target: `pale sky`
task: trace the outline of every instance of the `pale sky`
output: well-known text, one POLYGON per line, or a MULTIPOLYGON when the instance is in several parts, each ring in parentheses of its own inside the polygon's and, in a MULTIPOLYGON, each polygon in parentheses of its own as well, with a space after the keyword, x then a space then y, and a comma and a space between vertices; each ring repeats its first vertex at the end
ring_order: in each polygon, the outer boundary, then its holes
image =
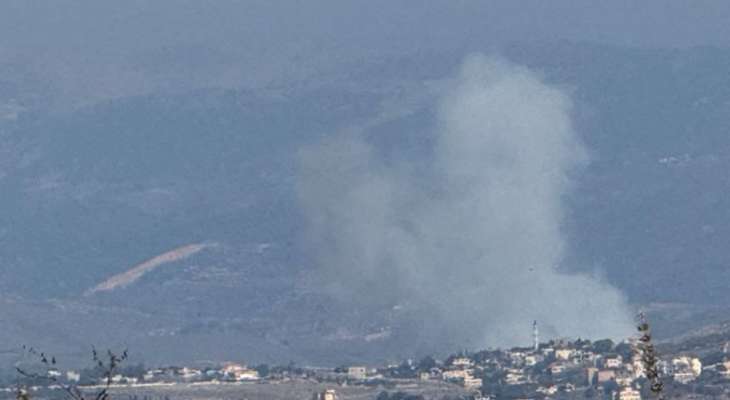
POLYGON ((14 48, 19 46, 100 52, 110 54, 135 48, 183 43, 205 43, 222 47, 282 45, 292 41, 303 42, 314 41, 323 45, 408 46, 440 45, 441 41, 474 40, 495 42, 559 40, 598 42, 619 45, 650 47, 730 46, 730 3, 722 1, 636 1, 616 0, 608 2, 566 1, 393 1, 379 0, 357 1, 184 1, 45 1, 9 0, 0 4, 0 46, 14 48))

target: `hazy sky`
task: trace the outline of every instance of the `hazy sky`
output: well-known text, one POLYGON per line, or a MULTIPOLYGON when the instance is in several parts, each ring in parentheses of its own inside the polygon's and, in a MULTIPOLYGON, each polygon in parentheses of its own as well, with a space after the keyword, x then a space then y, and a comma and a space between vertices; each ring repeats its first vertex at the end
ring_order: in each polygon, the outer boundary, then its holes
POLYGON ((461 55, 476 52, 501 53, 502 46, 517 43, 567 41, 641 47, 729 46, 730 39, 730 2, 616 1, 599 3, 576 1, 387 1, 383 0, 353 1, 324 0, 320 1, 150 1, 132 0, 122 2, 100 1, 4 1, 0 7, 0 74, 36 84, 38 97, 55 109, 73 109, 102 100, 146 93, 180 91, 211 87, 254 88, 329 76, 327 71, 379 57, 407 57, 420 52, 450 52, 461 55))
POLYGON ((172 1, 20 1, 4 1, 0 8, 0 46, 25 46, 92 51, 112 54, 134 48, 179 43, 205 43, 224 47, 253 46, 260 44, 285 44, 290 41, 314 41, 331 44, 344 43, 378 45, 408 44, 418 46, 418 41, 464 40, 470 37, 499 42, 512 41, 555 40, 587 41, 623 45, 659 47, 680 47, 704 45, 727 46, 730 42, 730 3, 721 1, 617 1, 605 2, 566 1, 389 1, 379 0, 357 1, 172 1))

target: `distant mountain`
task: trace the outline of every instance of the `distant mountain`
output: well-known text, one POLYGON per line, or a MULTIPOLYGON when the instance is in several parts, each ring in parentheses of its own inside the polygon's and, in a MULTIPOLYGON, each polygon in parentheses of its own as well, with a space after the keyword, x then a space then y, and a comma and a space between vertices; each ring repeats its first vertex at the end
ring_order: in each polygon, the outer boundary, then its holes
MULTIPOLYGON (((385 311, 375 319, 362 318, 356 311, 340 309, 311 277, 313 260, 301 245, 302 219, 294 196, 299 148, 341 130, 361 129, 385 161, 396 152, 417 164, 426 161, 435 110, 434 99, 446 77, 461 63, 465 50, 407 54, 359 60, 332 71, 323 79, 258 89, 207 89, 175 94, 155 94, 111 100, 68 113, 47 113, 41 105, 0 121, 0 318, 7 328, 0 338, 6 345, 28 341, 82 356, 89 342, 126 343, 150 362, 242 358, 265 361, 331 363, 360 359, 397 359, 434 350, 406 308, 385 311), (83 292, 127 269, 182 245, 213 241, 220 245, 151 271, 124 288, 83 298, 83 292)), ((505 57, 539 71, 547 81, 568 89, 575 101, 574 118, 593 162, 577 179, 565 228, 572 244, 563 268, 570 271, 599 271, 638 305, 659 301, 691 304, 695 311, 726 303, 730 297, 730 269, 726 268, 730 245, 730 74, 730 50, 705 48, 677 51, 639 50, 563 43, 543 46, 515 46, 502 49, 505 57)), ((683 318, 672 334, 692 329, 693 318, 683 318)), ((16 96, 23 86, 4 82, 0 89, 16 96)), ((450 351, 473 344, 443 342, 439 350, 450 351)))

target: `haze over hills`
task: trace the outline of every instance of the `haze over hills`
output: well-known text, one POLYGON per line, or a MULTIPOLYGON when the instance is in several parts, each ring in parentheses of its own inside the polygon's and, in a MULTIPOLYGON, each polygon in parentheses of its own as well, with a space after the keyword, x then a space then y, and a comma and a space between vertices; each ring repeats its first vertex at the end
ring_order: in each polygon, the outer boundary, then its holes
MULTIPOLYGON (((321 287, 315 272, 319 261, 302 238, 307 221, 297 196, 302 148, 348 132, 357 132, 385 166, 405 159, 414 167, 429 164, 438 123, 438 103, 464 58, 476 48, 386 55, 333 65, 319 75, 257 88, 205 88, 115 98, 71 110, 53 111, 22 88, 44 88, 31 74, 0 76, 0 102, 6 111, 0 119, 0 251, 1 318, 7 327, 0 339, 9 344, 25 341, 82 355, 89 343, 125 343, 151 362, 239 358, 264 361, 326 363, 403 358, 416 354, 488 345, 477 338, 431 336, 422 329, 419 305, 397 304, 372 310, 347 307, 321 287), (82 293, 138 264, 189 243, 219 244, 150 271, 130 285, 84 297, 82 293)), ((730 76, 730 51, 712 48, 677 50, 632 49, 565 42, 547 45, 512 45, 499 52, 513 63, 531 68, 547 83, 568 93, 573 101, 571 116, 591 162, 571 176, 576 184, 565 196, 563 226, 567 247, 560 268, 566 272, 597 273, 626 296, 633 307, 666 302, 686 304, 691 316, 668 321, 672 335, 689 329, 708 312, 721 312, 729 294, 726 263, 729 219, 727 170, 730 165, 730 76)), ((527 335, 532 321, 524 321, 527 335)))

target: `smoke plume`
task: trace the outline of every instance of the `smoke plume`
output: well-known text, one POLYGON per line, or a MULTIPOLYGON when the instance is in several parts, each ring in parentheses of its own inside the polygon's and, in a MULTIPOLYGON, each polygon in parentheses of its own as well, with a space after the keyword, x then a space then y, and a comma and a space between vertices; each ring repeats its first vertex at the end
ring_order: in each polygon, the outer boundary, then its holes
POLYGON ((571 101, 563 92, 544 83, 530 70, 497 59, 475 56, 468 58, 439 101, 436 126, 430 142, 427 167, 405 160, 384 162, 377 149, 358 132, 342 134, 302 150, 299 197, 309 224, 308 243, 317 256, 320 284, 356 311, 377 315, 384 310, 396 310, 416 325, 420 341, 435 347, 445 343, 490 346, 529 344, 532 320, 538 320, 544 335, 578 337, 625 337, 632 329, 630 314, 622 294, 596 277, 558 272, 566 244, 561 229, 565 212, 562 199, 571 188, 570 175, 587 162, 586 152, 570 122, 571 101))

